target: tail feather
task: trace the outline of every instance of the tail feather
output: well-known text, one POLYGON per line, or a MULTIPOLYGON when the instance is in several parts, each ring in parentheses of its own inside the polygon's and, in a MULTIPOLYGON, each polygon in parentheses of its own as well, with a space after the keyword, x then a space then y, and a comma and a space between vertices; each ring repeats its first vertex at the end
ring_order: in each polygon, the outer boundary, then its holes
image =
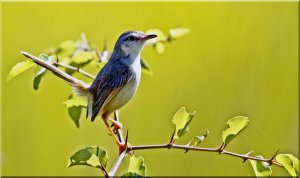
POLYGON ((86 95, 90 94, 89 88, 90 86, 86 84, 82 83, 74 83, 76 84, 71 84, 72 86, 73 91, 76 95, 81 96, 88 96, 86 95))
POLYGON ((91 114, 92 116, 92 110, 93 100, 93 96, 91 93, 87 95, 87 107, 86 118, 88 118, 91 114))
POLYGON ((71 84, 72 86, 73 91, 76 95, 81 96, 86 96, 87 98, 87 107, 86 118, 87 118, 91 115, 92 115, 93 96, 88 85, 79 83, 75 83, 77 84, 71 84))

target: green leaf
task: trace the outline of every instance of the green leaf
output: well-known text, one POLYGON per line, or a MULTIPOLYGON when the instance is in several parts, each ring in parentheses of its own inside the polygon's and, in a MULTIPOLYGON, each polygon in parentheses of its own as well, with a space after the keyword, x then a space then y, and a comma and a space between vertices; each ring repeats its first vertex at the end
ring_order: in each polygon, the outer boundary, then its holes
POLYGON ((68 113, 71 118, 76 125, 77 128, 79 128, 79 121, 81 114, 82 108, 85 108, 87 104, 87 99, 84 97, 73 94, 74 95, 69 96, 68 100, 63 103, 66 104, 66 105, 68 109, 68 113))
POLYGON ((189 125, 193 118, 195 114, 195 110, 193 113, 188 113, 184 107, 181 107, 175 114, 172 120, 172 122, 175 126, 176 130, 175 131, 174 139, 177 139, 181 137, 185 134, 186 134, 189 128, 189 125))
POLYGON ((94 146, 90 147, 87 147, 86 149, 91 152, 91 153, 96 155, 100 160, 102 164, 106 167, 108 162, 108 155, 107 150, 104 149, 100 147, 94 146))
POLYGON ((76 48, 77 47, 76 42, 69 40, 62 42, 59 46, 56 52, 59 55, 57 56, 64 57, 71 56, 74 52, 76 48))
POLYGON ((164 44, 161 42, 157 42, 159 43, 156 43, 154 47, 155 47, 156 51, 160 54, 162 54, 164 51, 164 44))
POLYGON ((177 27, 179 28, 170 29, 170 33, 169 31, 171 38, 175 39, 181 37, 190 33, 190 29, 183 27, 177 27))
POLYGON ((144 72, 150 75, 152 75, 152 71, 147 61, 143 58, 141 58, 141 67, 144 72))
POLYGON ((75 63, 80 64, 85 63, 90 61, 96 57, 97 57, 96 53, 93 51, 82 51, 78 53, 71 58, 71 61, 75 63))
POLYGON ((64 102, 64 104, 66 104, 68 108, 75 106, 77 106, 86 107, 87 103, 86 98, 84 97, 73 95, 74 96, 70 99, 64 102))
POLYGON ((25 71, 29 69, 35 65, 35 63, 30 60, 27 60, 16 64, 10 71, 7 77, 7 81, 11 80, 11 79, 25 71))
POLYGON ((82 107, 78 106, 73 106, 68 108, 68 113, 69 115, 72 119, 76 125, 77 128, 79 128, 79 121, 81 114, 82 107))
MULTIPOLYGON (((33 85, 33 87, 36 91, 39 87, 39 83, 40 84, 42 78, 46 72, 46 68, 42 67, 38 65, 36 65, 35 72, 34 80, 33 85)), ((50 57, 44 54, 42 54, 38 57, 42 60, 50 64, 52 64, 53 61, 53 57, 50 56, 50 57)))
POLYGON ((94 146, 92 147, 88 147, 84 149, 82 149, 78 151, 73 155, 70 158, 68 162, 68 167, 74 166, 77 165, 83 165, 95 167, 101 169, 101 163, 102 163, 106 168, 108 161, 108 155, 106 150, 100 147, 94 146), (100 164, 100 160, 101 162, 100 164))
POLYGON ((236 116, 228 121, 227 123, 229 126, 229 128, 224 131, 223 130, 222 136, 224 144, 226 145, 241 131, 246 127, 249 121, 247 117, 241 116, 236 116))
POLYGON ((276 156, 276 161, 283 165, 283 167, 287 170, 290 175, 294 177, 297 176, 298 176, 298 169, 299 167, 298 162, 299 162, 298 158, 295 157, 291 154, 280 154, 276 156))
POLYGON ((124 176, 128 177, 126 176, 141 177, 145 177, 146 175, 146 167, 144 163, 144 159, 141 156, 137 157, 133 155, 130 157, 128 171, 122 176, 124 176))
MULTIPOLYGON (((256 176, 270 176, 272 174, 272 170, 270 165, 266 162, 253 160, 250 160, 250 162, 254 171, 256 176)), ((258 156, 255 157, 259 158, 263 158, 262 156, 258 155, 258 156)))
POLYGON ((200 136, 196 136, 186 145, 191 146, 196 146, 200 144, 200 143, 204 141, 204 139, 208 136, 209 132, 206 128, 206 131, 205 132, 200 134, 200 136))

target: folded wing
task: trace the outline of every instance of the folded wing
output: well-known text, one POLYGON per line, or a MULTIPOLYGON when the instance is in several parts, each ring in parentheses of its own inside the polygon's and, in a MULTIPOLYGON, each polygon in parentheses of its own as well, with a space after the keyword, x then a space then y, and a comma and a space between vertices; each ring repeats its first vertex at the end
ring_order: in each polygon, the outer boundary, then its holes
POLYGON ((90 90, 93 95, 92 103, 88 103, 87 113, 87 117, 91 112, 92 116, 91 119, 93 122, 103 107, 122 89, 132 77, 132 72, 131 72, 129 67, 128 67, 123 64, 118 64, 120 65, 109 65, 114 67, 108 69, 105 65, 91 86, 90 90), (89 106, 93 108, 90 110, 89 106))

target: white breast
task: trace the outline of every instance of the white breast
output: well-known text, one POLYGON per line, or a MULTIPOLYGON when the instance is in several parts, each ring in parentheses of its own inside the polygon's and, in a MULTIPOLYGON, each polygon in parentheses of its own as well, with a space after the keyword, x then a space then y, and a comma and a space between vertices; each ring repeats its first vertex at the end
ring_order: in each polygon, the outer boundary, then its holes
POLYGON ((109 108, 110 111, 109 112, 111 113, 125 105, 134 95, 139 85, 141 76, 141 70, 140 57, 138 56, 139 57, 132 62, 134 63, 131 63, 130 68, 132 69, 133 75, 133 76, 124 87, 120 90, 116 96, 112 98, 112 100, 106 105, 109 105, 109 107, 105 107, 105 108, 109 108))

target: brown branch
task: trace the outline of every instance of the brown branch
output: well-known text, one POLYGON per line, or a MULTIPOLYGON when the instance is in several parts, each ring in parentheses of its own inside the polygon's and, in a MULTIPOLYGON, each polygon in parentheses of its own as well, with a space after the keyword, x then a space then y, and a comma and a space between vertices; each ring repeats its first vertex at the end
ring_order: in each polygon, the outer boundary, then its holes
POLYGON ((89 85, 82 81, 68 74, 62 70, 53 65, 46 62, 40 59, 39 58, 28 53, 23 51, 20 51, 24 56, 28 58, 34 60, 32 61, 39 65, 49 70, 54 74, 60 78, 64 80, 73 86, 80 86, 86 89, 90 86, 89 85))
POLYGON ((218 148, 211 148, 197 147, 185 145, 181 145, 173 144, 168 143, 168 144, 147 145, 133 146, 131 148, 131 150, 138 150, 153 149, 172 148, 186 150, 202 151, 211 152, 215 152, 241 158, 244 160, 252 160, 261 161, 276 165, 277 166, 282 167, 282 165, 272 158, 270 159, 259 158, 250 156, 247 154, 240 154, 232 152, 225 150, 219 151, 221 150, 219 149, 223 147, 218 148))
POLYGON ((112 168, 111 169, 108 174, 110 176, 108 177, 113 177, 121 164, 123 159, 124 159, 124 158, 126 154, 126 150, 124 150, 119 156, 116 161, 112 168))
POLYGON ((108 178, 109 176, 109 175, 106 169, 101 160, 100 158, 99 160, 101 167, 101 169, 105 177, 108 178))

